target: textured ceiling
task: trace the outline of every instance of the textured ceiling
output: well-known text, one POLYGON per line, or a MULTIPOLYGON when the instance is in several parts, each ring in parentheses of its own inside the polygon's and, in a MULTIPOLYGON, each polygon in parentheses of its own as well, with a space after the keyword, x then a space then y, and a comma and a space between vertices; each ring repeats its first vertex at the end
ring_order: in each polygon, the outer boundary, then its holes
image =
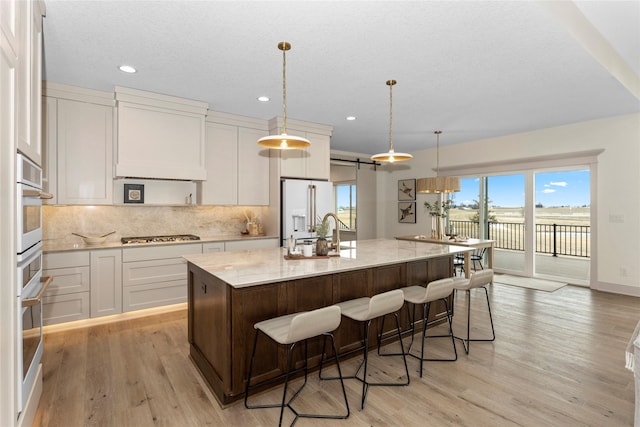
MULTIPOLYGON (((412 152, 436 145, 433 130, 442 129, 441 144, 452 144, 640 111, 640 102, 566 27, 537 2, 472 2, 258 1, 48 1, 44 28, 45 80, 111 92, 118 85, 205 101, 214 110, 266 119, 282 115, 282 55, 276 44, 285 39, 294 46, 287 54, 287 117, 333 125, 332 149, 369 154, 387 150, 389 130, 389 90, 384 81, 394 78, 398 83, 393 89, 393 137, 396 151, 412 152), (116 68, 124 63, 138 67, 139 73, 127 76, 116 68), (272 97, 268 104, 255 101, 260 94, 272 97), (349 114, 358 117, 354 122, 344 120, 349 114)), ((577 2, 576 13, 582 12, 609 43, 607 49, 623 58, 637 83, 640 66, 640 2, 577 2)))

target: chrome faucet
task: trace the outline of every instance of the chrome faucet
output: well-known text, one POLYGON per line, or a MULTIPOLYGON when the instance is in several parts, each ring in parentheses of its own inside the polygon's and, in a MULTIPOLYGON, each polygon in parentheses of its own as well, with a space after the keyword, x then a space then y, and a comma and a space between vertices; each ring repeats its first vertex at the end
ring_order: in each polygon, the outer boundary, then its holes
POLYGON ((328 212, 323 218, 322 223, 324 224, 327 220, 329 217, 333 217, 336 224, 336 240, 337 241, 333 242, 333 246, 336 252, 340 253, 340 237, 339 224, 339 220, 336 214, 331 212, 328 212))

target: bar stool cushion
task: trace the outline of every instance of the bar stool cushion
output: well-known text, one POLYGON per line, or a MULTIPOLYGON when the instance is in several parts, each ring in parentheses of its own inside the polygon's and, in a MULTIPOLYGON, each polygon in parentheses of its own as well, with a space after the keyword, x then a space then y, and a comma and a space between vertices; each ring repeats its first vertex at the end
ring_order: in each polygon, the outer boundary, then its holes
POLYGON ((281 344, 290 344, 333 331, 339 326, 341 318, 341 311, 340 306, 333 305, 311 311, 294 313, 259 322, 254 325, 254 328, 260 330, 275 341, 281 344))
POLYGON ((430 282, 427 287, 417 286, 413 286, 402 288, 402 293, 403 291, 405 301, 414 304, 422 304, 434 301, 448 297, 453 290, 454 279, 450 278, 445 278, 430 282))
POLYGON ((464 290, 464 291, 480 287, 489 284, 493 281, 493 269, 486 269, 484 270, 477 270, 472 273, 470 279, 462 278, 455 278, 453 285, 454 289, 459 290, 464 290))
POLYGON ((404 302, 404 295, 401 289, 397 289, 376 295, 370 298, 366 297, 359 298, 343 302, 337 304, 340 308, 343 315, 357 321, 367 321, 391 313, 398 311, 402 306, 404 302))

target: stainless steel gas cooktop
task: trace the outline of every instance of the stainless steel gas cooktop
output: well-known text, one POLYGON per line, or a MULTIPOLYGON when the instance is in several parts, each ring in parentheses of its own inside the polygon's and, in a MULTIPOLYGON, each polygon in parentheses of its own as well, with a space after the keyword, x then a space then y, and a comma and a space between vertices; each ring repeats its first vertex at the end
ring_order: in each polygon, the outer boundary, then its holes
POLYGON ((124 244, 139 243, 151 243, 174 242, 191 241, 196 240, 200 240, 199 236, 188 234, 184 235, 172 235, 154 236, 132 237, 122 237, 120 241, 124 244))

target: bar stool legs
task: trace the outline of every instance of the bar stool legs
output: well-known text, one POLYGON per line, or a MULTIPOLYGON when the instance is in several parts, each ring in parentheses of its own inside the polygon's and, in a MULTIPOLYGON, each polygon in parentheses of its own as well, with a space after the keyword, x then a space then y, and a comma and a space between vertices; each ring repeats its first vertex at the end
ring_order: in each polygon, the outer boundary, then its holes
POLYGON ((407 353, 420 361, 419 373, 421 378, 423 375, 423 361, 457 361, 457 351, 452 326, 452 313, 447 300, 453 291, 454 280, 451 278, 444 278, 430 282, 424 287, 417 285, 401 288, 406 303, 413 305, 412 316, 410 319, 410 325, 411 339, 407 353), (432 302, 438 301, 440 300, 444 302, 449 329, 449 334, 445 335, 427 335, 428 318, 432 302), (425 342, 427 338, 441 338, 450 336, 454 352, 454 358, 424 358, 424 352, 425 342), (416 306, 422 305, 422 313, 421 351, 419 356, 410 352, 413 344, 415 335, 416 313, 416 306))
POLYGON ((486 269, 484 270, 474 271, 469 279, 464 279, 460 278, 454 280, 454 287, 455 291, 462 290, 466 291, 467 301, 467 311, 466 338, 456 336, 455 338, 460 340, 463 344, 464 349, 466 354, 469 354, 470 342, 491 342, 495 340, 495 333, 488 293, 485 285, 492 283, 493 279, 493 269, 486 269), (471 290, 479 288, 484 289, 492 333, 491 338, 484 339, 474 338, 475 339, 470 338, 471 290))
POLYGON ((247 382, 245 389, 244 404, 247 409, 272 408, 280 407, 279 426, 282 425, 285 406, 294 413, 295 417, 291 425, 295 424, 298 418, 315 418, 344 419, 348 417, 350 412, 342 374, 338 359, 337 352, 333 335, 330 331, 335 330, 340 322, 340 309, 336 306, 332 306, 310 312, 298 313, 260 322, 255 325, 254 343, 249 366, 247 382), (292 405, 307 383, 308 371, 308 347, 307 340, 316 336, 323 336, 323 353, 321 357, 321 368, 325 353, 327 337, 331 339, 334 357, 338 373, 337 379, 340 379, 346 414, 317 414, 299 413, 292 405), (289 344, 287 351, 287 365, 284 380, 282 399, 279 404, 250 405, 248 401, 250 391, 263 385, 282 379, 282 375, 273 379, 252 385, 250 384, 252 375, 256 351, 256 345, 261 331, 270 338, 280 344, 289 344), (287 401, 287 395, 290 376, 304 370, 304 380, 302 384, 287 401), (296 347, 301 342, 304 346, 304 367, 292 370, 293 354, 296 347))
POLYGON ((431 302, 423 303, 422 306, 423 311, 422 322, 421 345, 420 356, 411 353, 411 349, 414 341, 416 320, 415 313, 417 304, 413 304, 413 316, 411 320, 411 340, 407 352, 408 355, 417 359, 420 360, 419 375, 422 379, 423 375, 423 361, 457 361, 457 349, 455 343, 455 339, 452 328, 451 310, 450 310, 448 302, 444 297, 440 299, 445 305, 446 313, 449 329, 449 334, 443 335, 427 335, 429 313, 431 306, 431 302), (424 349, 426 338, 446 338, 450 337, 455 355, 451 358, 424 358, 424 349))
POLYGON ((353 376, 343 377, 347 379, 354 379, 359 380, 362 384, 361 409, 363 409, 368 391, 370 386, 407 386, 410 382, 410 378, 403 345, 401 337, 401 331, 398 318, 397 313, 404 303, 403 292, 397 289, 376 295, 370 298, 366 297, 351 300, 339 303, 343 316, 358 321, 363 322, 363 359, 353 376), (388 383, 390 382, 372 382, 367 379, 368 372, 369 346, 369 337, 371 321, 376 318, 382 317, 384 325, 385 315, 393 314, 396 321, 396 328, 401 349, 401 353, 397 354, 380 354, 380 345, 382 337, 382 330, 378 334, 377 353, 382 356, 390 355, 402 355, 406 374, 406 382, 388 383), (362 370, 362 377, 358 376, 362 370))

